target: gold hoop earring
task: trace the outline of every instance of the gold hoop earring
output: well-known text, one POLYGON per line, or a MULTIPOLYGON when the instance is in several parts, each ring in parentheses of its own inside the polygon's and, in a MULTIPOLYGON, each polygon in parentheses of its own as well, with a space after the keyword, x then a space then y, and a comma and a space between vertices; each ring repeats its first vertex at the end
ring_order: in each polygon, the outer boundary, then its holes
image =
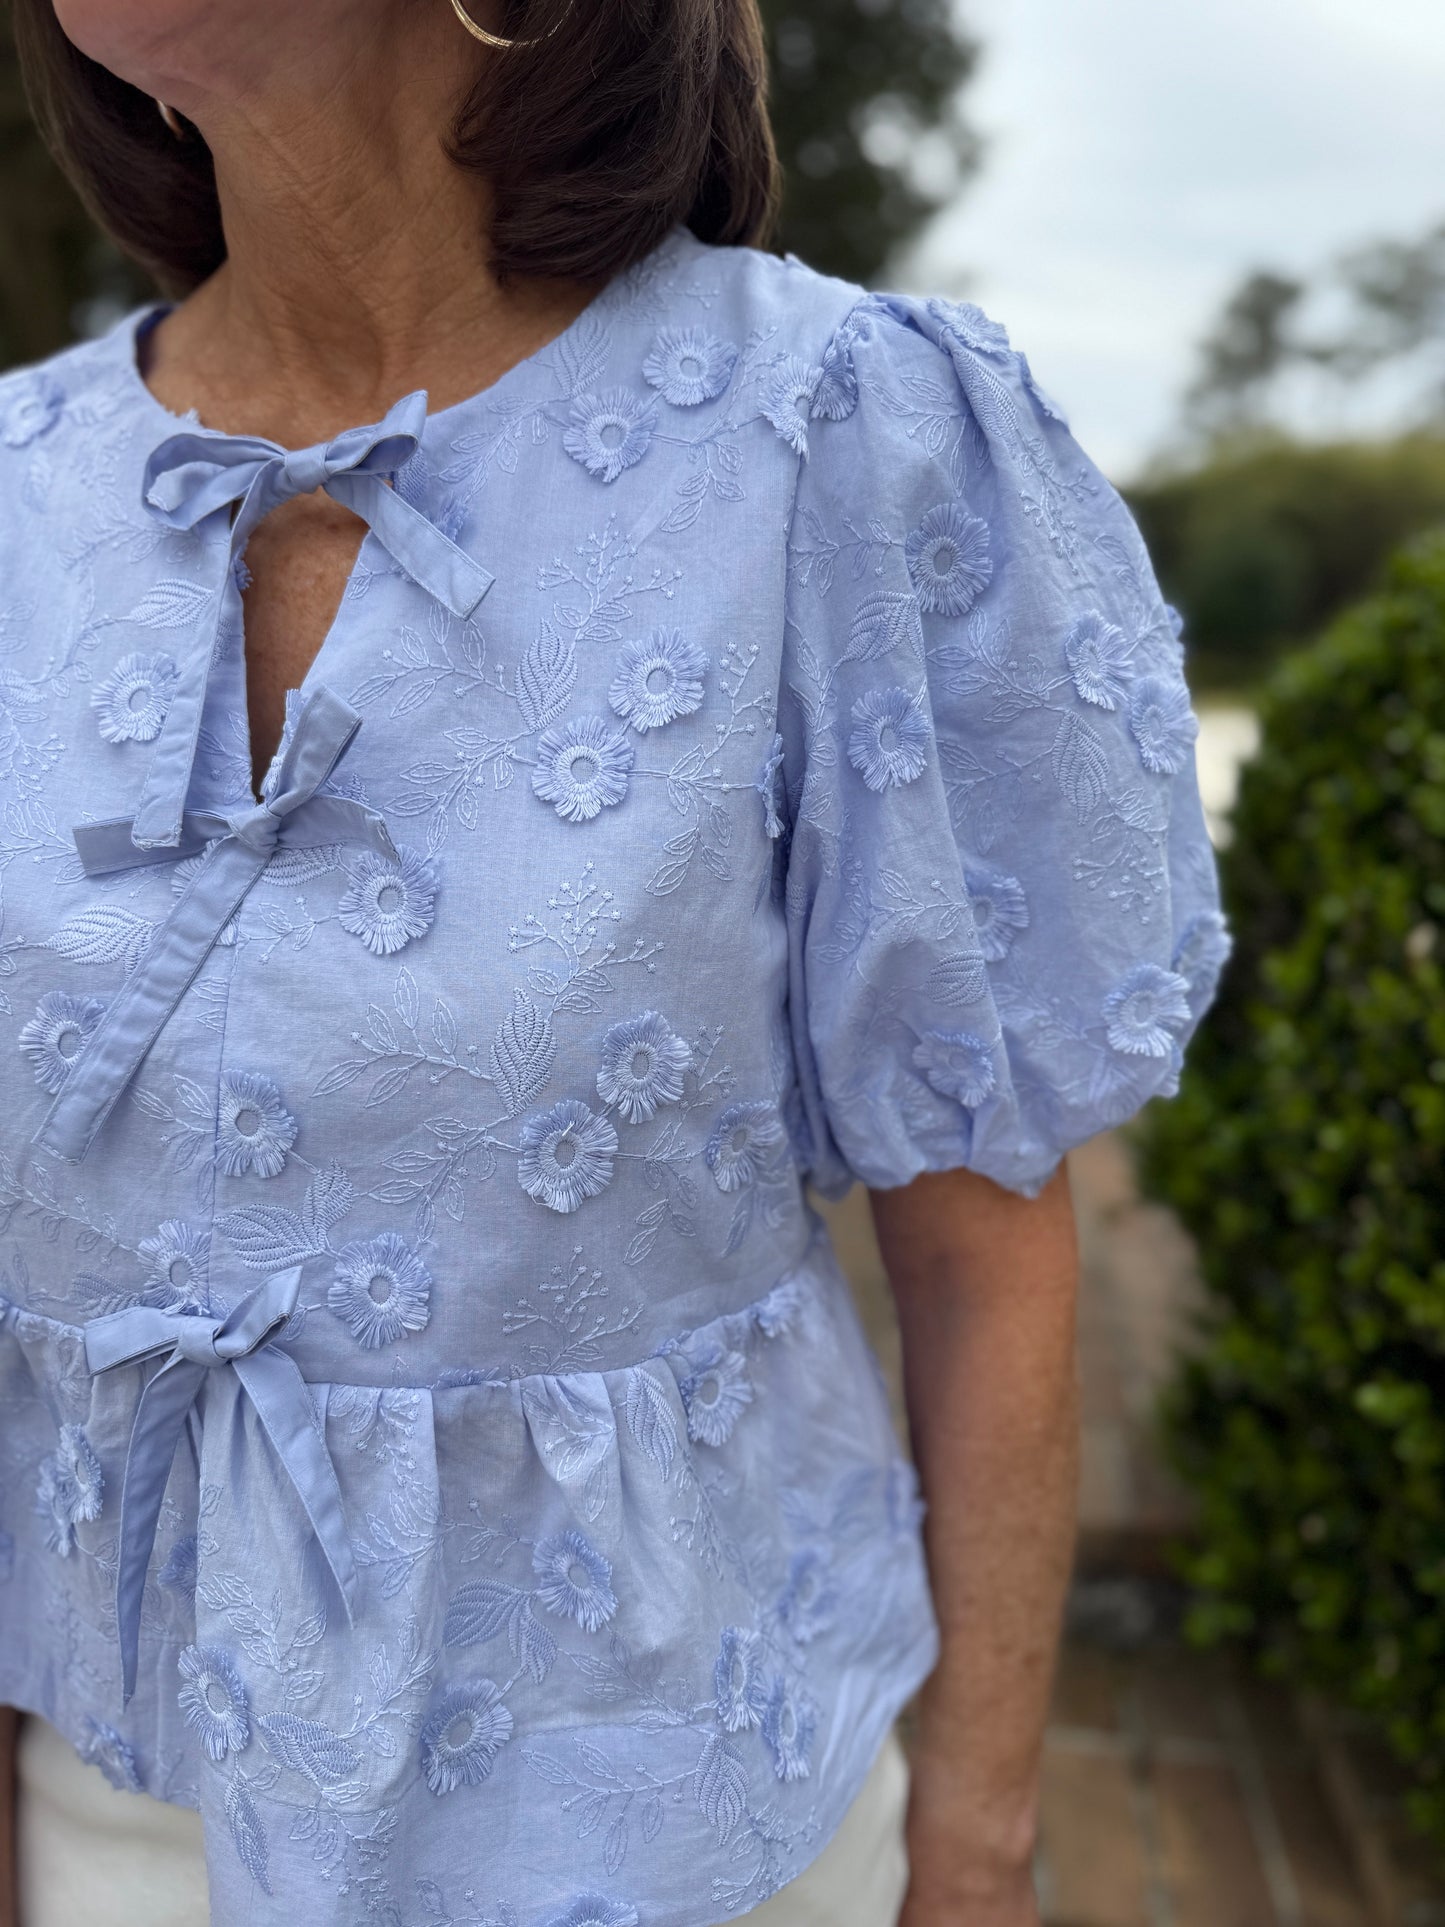
POLYGON ((171 106, 157 97, 156 106, 166 127, 175 138, 180 139, 185 138, 185 129, 179 117, 171 106))
POLYGON ((555 32, 556 28, 552 28, 547 35, 531 38, 509 38, 496 35, 482 28, 473 20, 463 4, 463 0, 450 0, 453 10, 462 25, 470 35, 487 46, 499 50, 508 50, 535 46, 555 32))

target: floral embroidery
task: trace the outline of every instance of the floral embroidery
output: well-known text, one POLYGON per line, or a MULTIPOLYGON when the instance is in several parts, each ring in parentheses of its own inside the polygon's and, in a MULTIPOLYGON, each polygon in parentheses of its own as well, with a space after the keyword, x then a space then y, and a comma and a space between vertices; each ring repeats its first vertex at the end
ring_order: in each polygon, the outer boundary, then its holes
POLYGON ((654 1116, 659 1105, 677 1102, 684 1090, 683 1074, 691 1062, 692 1052, 657 1012, 649 1011, 612 1025, 604 1038, 596 1089, 605 1103, 616 1108, 629 1123, 642 1122, 654 1116))
POLYGON ((537 797, 554 804, 559 817, 578 823, 595 818, 603 808, 617 805, 625 796, 634 753, 623 735, 610 731, 606 723, 595 717, 579 717, 560 727, 548 728, 538 740, 538 762, 531 779, 537 797))
POLYGON ((197 1581, 199 1549, 197 1534, 191 1533, 182 1536, 175 1541, 157 1575, 158 1583, 181 1594, 190 1600, 194 1599, 197 1581))
POLYGON ((1231 940, 1222 914, 1214 909, 1196 913, 1183 928, 1170 967, 1187 982, 1191 1003, 1200 1008, 1212 998, 1220 974, 1231 953, 1231 940))
POLYGON ((348 863, 348 886, 338 902, 338 915, 342 928, 361 939, 374 955, 392 955, 429 930, 435 913, 436 875, 432 863, 403 848, 396 864, 375 851, 362 850, 348 863))
POLYGON ((838 1607, 838 1593, 832 1581, 830 1552, 826 1546, 815 1545, 799 1548, 791 1560, 787 1582, 779 1601, 779 1614, 792 1636, 802 1644, 809 1643, 833 1624, 838 1607))
POLYGON ((77 1749, 86 1761, 98 1766, 112 1786, 123 1792, 139 1793, 143 1790, 135 1754, 131 1746, 113 1726, 86 1714, 84 1735, 77 1749))
POLYGON ((823 369, 790 355, 784 357, 767 380, 761 412, 792 450, 799 455, 806 455, 808 447, 808 421, 814 398, 823 377, 823 369))
POLYGON ((754 786, 764 802, 764 834, 770 839, 775 839, 783 833, 785 827, 782 812, 784 801, 782 772, 784 757, 784 741, 780 734, 775 733, 771 748, 760 770, 754 786))
POLYGON ((754 1393, 744 1357, 736 1351, 714 1348, 681 1383, 679 1389, 686 1410, 688 1435, 695 1442, 717 1447, 726 1443, 744 1409, 752 1402, 754 1393))
POLYGON ((655 405, 617 387, 603 393, 578 396, 571 406, 569 427, 562 436, 565 450, 591 474, 609 485, 643 458, 650 444, 655 422, 655 405))
POLYGON ((187 1724, 195 1732, 208 1758, 219 1764, 230 1753, 245 1750, 251 1739, 249 1700, 245 1688, 228 1654, 218 1647, 191 1645, 183 1649, 177 1662, 184 1682, 177 1697, 187 1724))
POLYGON ((636 1907, 612 1901, 595 1893, 588 1893, 580 1896, 562 1913, 547 1923, 547 1927, 638 1927, 639 1916, 636 1907))
POLYGON ((42 371, 14 379, 0 388, 0 442, 13 449, 25 447, 51 430, 59 418, 65 398, 58 382, 42 371))
POLYGON ((1174 1033, 1190 1019, 1189 987, 1184 977, 1149 962, 1137 966, 1105 997, 1103 1009, 1109 1044, 1116 1052, 1167 1058, 1178 1041, 1174 1033))
POLYGON ((461 1787, 477 1785, 489 1775, 495 1758, 513 1732, 512 1714, 502 1702, 500 1690, 492 1680, 482 1679, 455 1686, 443 1695, 422 1728, 420 1743, 421 1757, 427 1783, 433 1793, 439 1796, 451 1793, 461 1787))
POLYGON ((395 1234, 389 1231, 375 1238, 350 1242, 337 1253, 333 1280, 327 1291, 328 1308, 347 1324, 360 1346, 374 1350, 427 1327, 432 1277, 417 1254, 395 1234))
POLYGON ((610 1585, 612 1565, 594 1548, 580 1531, 570 1528, 536 1545, 532 1563, 538 1581, 537 1596, 547 1611, 571 1619, 586 1632, 594 1633, 616 1613, 617 1599, 610 1585))
POLYGON ((915 781, 926 766, 931 731, 916 699, 903 689, 896 687, 867 691, 852 706, 854 725, 848 739, 848 757, 871 791, 880 792, 915 781))
POLYGON ((202 1312, 209 1309, 205 1283, 210 1253, 210 1234, 175 1219, 162 1222, 156 1232, 141 1239, 136 1249, 150 1267, 143 1289, 168 1308, 202 1312))
POLYGON ((845 336, 840 333, 829 345, 822 359, 821 376, 812 399, 811 413, 814 419, 838 421, 848 418, 858 404, 858 382, 849 344, 845 336))
POLYGON ((723 1629, 720 1650, 714 1669, 715 1699, 718 1721, 726 1732, 740 1732, 761 1724, 766 1703, 766 1691, 762 1673, 762 1641, 756 1632, 731 1626, 723 1629))
POLYGON ((528 1119, 522 1127, 518 1177, 524 1191, 557 1212, 572 1212, 585 1200, 601 1193, 611 1180, 618 1143, 614 1126, 579 1100, 564 1098, 547 1110, 528 1119))
POLYGON ((279 1175, 298 1132, 297 1120, 286 1110, 278 1086, 264 1074, 228 1070, 222 1074, 215 1151, 216 1166, 229 1177, 254 1173, 267 1179, 279 1175))
POLYGON ((58 1092, 69 1076, 72 1067, 105 1012, 105 1004, 94 997, 78 997, 62 991, 50 991, 39 998, 34 1014, 21 1029, 17 1041, 30 1064, 37 1084, 47 1092, 58 1092))
POLYGON ((924 1074, 929 1084, 942 1095, 953 1098, 970 1110, 975 1109, 992 1094, 997 1082, 990 1048, 985 1041, 972 1033, 931 1031, 914 1047, 912 1061, 924 1074))
POLYGON ((75 1545, 74 1526, 99 1518, 103 1505, 104 1481, 100 1464, 81 1425, 69 1423, 61 1425, 57 1449, 42 1460, 35 1508, 48 1523, 47 1547, 67 1558, 75 1545))
POLYGON ((176 664, 168 655, 130 654, 120 660, 109 676, 95 686, 90 696, 101 736, 110 743, 150 742, 159 734, 179 675, 176 664))
POLYGON ((928 301, 929 311, 938 317, 947 331, 955 336, 971 351, 995 358, 1003 358, 1010 353, 1009 337, 1003 325, 995 321, 974 303, 958 303, 935 297, 928 301))
POLYGON ((780 1781, 788 1782, 809 1776, 811 1751, 816 1728, 817 1708, 807 1695, 793 1688, 780 1674, 772 1680, 762 1722, 763 1735, 772 1753, 775 1773, 780 1781))
POLYGON ((904 547, 907 566, 922 610, 954 617, 966 613, 991 581, 993 570, 986 523, 954 502, 944 502, 930 510, 908 536, 904 547))
POLYGON ((655 729, 696 711, 701 706, 707 657, 676 630, 657 630, 644 642, 630 643, 624 650, 608 696, 612 709, 640 733, 655 729))
POLYGON ((1130 650, 1124 632, 1097 612, 1087 612, 1076 621, 1065 637, 1064 652, 1076 692, 1081 700, 1107 710, 1114 710, 1127 694, 1127 681, 1130 650))
POLYGON ((731 379, 737 356, 737 347, 695 328, 660 330, 642 367, 646 380, 662 394, 664 400, 677 407, 695 407, 722 394, 731 379))
POLYGON ((1007 957, 1019 931, 1028 927, 1029 915, 1025 893, 1018 879, 989 868, 979 867, 965 871, 965 887, 983 955, 988 962, 1001 962, 1007 957))
POLYGON ((719 1188, 727 1193, 751 1185, 762 1172, 770 1166, 785 1137, 775 1106, 765 1100, 730 1105, 719 1117, 705 1148, 705 1160, 719 1188))
POLYGON ((1145 767, 1155 774, 1174 775, 1184 768, 1199 730, 1191 705, 1188 689, 1182 681, 1146 676, 1134 685, 1130 707, 1130 724, 1145 767))

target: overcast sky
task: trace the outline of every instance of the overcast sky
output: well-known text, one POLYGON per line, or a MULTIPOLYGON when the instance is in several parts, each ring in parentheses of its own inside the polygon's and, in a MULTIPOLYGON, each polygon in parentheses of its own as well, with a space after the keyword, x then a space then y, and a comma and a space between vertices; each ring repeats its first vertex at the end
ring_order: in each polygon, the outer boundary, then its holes
POLYGON ((1201 0, 1186 9, 1169 0, 961 0, 985 55, 968 102, 989 149, 962 201, 940 217, 902 278, 911 286, 970 295, 1006 324, 1042 382, 1066 406, 1079 439, 1115 479, 1126 479, 1168 436, 1198 338, 1242 273, 1259 265, 1307 272, 1349 245, 1387 234, 1410 237, 1445 215, 1445 4, 1440 0, 1201 0))

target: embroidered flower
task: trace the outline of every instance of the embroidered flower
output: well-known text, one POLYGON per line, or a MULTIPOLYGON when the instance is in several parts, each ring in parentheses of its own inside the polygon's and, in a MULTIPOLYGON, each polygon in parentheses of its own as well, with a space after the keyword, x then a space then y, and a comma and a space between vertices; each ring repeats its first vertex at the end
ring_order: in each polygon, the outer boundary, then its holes
POLYGON ((73 1065, 105 1012, 104 1002, 92 997, 78 997, 59 990, 45 993, 36 1003, 35 1012, 18 1033, 18 1045, 30 1064, 37 1084, 50 1093, 58 1092, 65 1083, 73 1065))
POLYGON ((0 390, 0 442, 11 448, 25 447, 49 431, 58 419, 64 400, 64 393, 54 378, 43 370, 7 381, 0 390))
POLYGON ((772 1682, 762 1720, 763 1736, 772 1752, 775 1774, 779 1780, 788 1782, 807 1777, 810 1771, 810 1758, 817 1720, 817 1708, 803 1692, 793 1689, 780 1674, 772 1682))
POLYGON ((217 1135, 214 1155, 217 1166, 226 1176, 237 1177, 252 1172, 268 1179, 281 1173, 298 1130, 296 1119, 285 1109, 278 1086, 265 1074, 240 1071, 224 1071, 221 1078, 217 1135))
POLYGON ((246 1690, 230 1657, 221 1648, 191 1644, 182 1649, 177 1663, 184 1682, 177 1697, 187 1725, 195 1732, 208 1758, 219 1764, 229 1753, 243 1751, 251 1739, 249 1702, 246 1690))
POLYGON ((727 1193, 746 1186, 768 1171, 783 1140, 783 1128, 774 1105, 766 1100, 732 1104, 720 1114, 704 1149, 704 1159, 719 1188, 727 1193))
POLYGON ((764 1683, 761 1674, 762 1656, 760 1635, 731 1625, 722 1630, 720 1651, 714 1669, 715 1703, 718 1721, 726 1732, 738 1732, 760 1725, 766 1702, 764 1683))
POLYGON ((606 1105, 614 1106, 628 1122, 636 1123, 652 1118, 660 1104, 676 1102, 683 1094, 683 1074, 691 1062, 692 1052, 657 1012, 649 1011, 612 1024, 603 1041, 596 1089, 606 1105))
POLYGON ((811 414, 814 419, 841 420, 851 415, 858 403, 858 384, 849 339, 841 331, 829 344, 823 356, 821 374, 812 399, 811 414))
POLYGON ((441 1697, 424 1724, 420 1736, 420 1756, 429 1788, 437 1796, 448 1794, 465 1785, 476 1785, 486 1778, 498 1753, 512 1735, 512 1714, 502 1702, 500 1689, 490 1679, 479 1679, 454 1686, 441 1697))
POLYGON ((977 1108, 996 1088, 996 1074, 990 1048, 984 1040, 973 1033, 928 1031, 914 1048, 911 1059, 934 1090, 971 1110, 977 1108))
POLYGON ((149 1268, 143 1289, 147 1296, 167 1309, 204 1312, 210 1309, 205 1285, 210 1253, 209 1233, 173 1219, 162 1222, 154 1233, 141 1239, 136 1249, 149 1268))
POLYGON ((415 1251, 393 1232, 386 1232, 372 1239, 347 1242, 336 1255, 333 1279, 327 1291, 327 1307, 348 1326, 361 1347, 374 1350, 424 1328, 428 1324, 431 1275, 415 1251))
POLYGON ((1144 676, 1134 685, 1130 706, 1130 724, 1145 767, 1155 774, 1176 775, 1185 765, 1198 732, 1198 722, 1191 708, 1188 688, 1182 680, 1168 680, 1155 676, 1144 676))
POLYGON ((623 650, 608 696, 611 708, 640 733, 663 726, 698 709, 703 699, 703 681, 708 659, 697 646, 685 640, 680 631, 658 629, 646 641, 629 643, 623 650))
POLYGON ((612 1571, 611 1563, 576 1528, 569 1528, 536 1544, 533 1554, 533 1569, 538 1581, 537 1595, 548 1612, 571 1619, 587 1633, 595 1633, 617 1610, 617 1599, 609 1583, 612 1571))
POLYGON ((545 1927, 638 1927, 639 1916, 636 1908, 624 1903, 614 1902, 593 1892, 578 1897, 563 1914, 554 1916, 545 1927))
POLYGON ((775 733, 769 753, 762 765, 754 787, 763 799, 765 836, 774 840, 784 832, 785 824, 781 812, 784 800, 782 771, 784 756, 784 742, 781 734, 775 733))
POLYGON ((831 1559, 826 1547, 812 1546, 800 1549, 792 1556, 787 1582, 778 1602, 780 1616, 795 1639, 805 1645, 833 1624, 839 1597, 831 1577, 831 1559))
POLYGON ((759 1330, 766 1338, 773 1339, 789 1334, 804 1316, 806 1305, 803 1289, 797 1280, 785 1278, 754 1304, 753 1318, 759 1330))
POLYGON ((942 297, 932 297, 925 303, 929 312, 966 347, 978 353, 1001 359, 1009 354, 1009 338, 1003 325, 996 322, 974 303, 952 301, 942 297))
POLYGON ((566 451, 592 475, 609 484, 641 459, 649 447, 655 423, 655 403, 642 399, 619 387, 604 392, 576 396, 571 405, 569 426, 562 437, 566 451))
POLYGON ((1019 931, 1029 925, 1029 915, 1025 893, 1018 879, 988 867, 966 870, 964 880, 982 952, 988 962, 998 962, 1006 957, 1019 931))
POLYGON ((1151 962, 1136 965, 1104 999, 1103 1010, 1110 1047, 1123 1054, 1169 1057, 1177 1043, 1176 1031, 1190 1020, 1189 985, 1183 977, 1151 962))
POLYGON ((74 1526, 99 1518, 103 1506, 104 1480, 101 1466, 81 1424, 69 1423, 61 1425, 57 1447, 41 1461, 34 1509, 47 1522, 46 1547, 67 1558, 75 1545, 74 1526))
POLYGON ((618 1141, 612 1122, 577 1099, 564 1099, 526 1120, 520 1131, 521 1153, 518 1165, 518 1181, 531 1196, 558 1212, 572 1212, 586 1199, 598 1195, 611 1180, 618 1141))
POLYGON ((158 736, 173 695, 179 672, 172 657, 132 653, 119 660, 112 672, 92 689, 90 703, 96 713, 99 732, 106 741, 117 744, 128 741, 150 742, 158 736))
POLYGON ((760 411, 784 441, 799 455, 807 454, 807 424, 815 395, 823 377, 823 369, 793 356, 784 356, 772 370, 767 380, 760 411))
POLYGON ((1218 911, 1208 910, 1198 913, 1189 920, 1180 934, 1172 961, 1172 969, 1185 979, 1191 999, 1201 1008, 1210 1000, 1219 976, 1231 953, 1232 943, 1224 918, 1218 911))
POLYGON ((991 580, 993 567, 986 523, 955 502, 945 502, 928 511, 904 541, 905 557, 921 610, 953 616, 965 614, 991 580))
POLYGON ((624 798, 633 761, 633 750, 623 734, 611 731, 603 719, 592 717, 579 717, 543 732, 538 743, 538 759, 532 775, 532 790, 542 800, 554 804, 558 815, 571 822, 588 821, 624 798))
POLYGON ((738 352, 736 347, 697 328, 664 328, 657 334, 652 349, 643 363, 643 375, 670 405, 691 408, 721 395, 731 379, 738 352))
POLYGON ((847 742, 848 758, 871 790, 878 792, 913 782, 926 766, 931 731, 916 699, 900 686, 867 691, 851 706, 854 725, 847 742))
POLYGON ((347 863, 348 886, 338 901, 338 919, 343 929, 359 938, 374 955, 392 955, 426 933, 434 919, 437 882, 433 864, 408 849, 400 849, 396 863, 376 851, 362 850, 347 863))
POLYGON ((138 1793, 143 1790, 133 1748, 114 1727, 87 1714, 84 1718, 85 1733, 77 1748, 84 1760, 99 1767, 109 1782, 120 1791, 138 1793))
POLYGON ((1064 653, 1076 693, 1083 701, 1111 711, 1126 697, 1130 650, 1125 632, 1095 611, 1079 616, 1064 639, 1064 653))
POLYGON ((688 1437, 695 1442, 717 1447, 726 1443, 744 1409, 752 1402, 754 1391, 747 1372, 746 1361, 741 1353, 716 1347, 699 1362, 696 1369, 680 1383, 679 1390, 686 1410, 688 1437))
POLYGON ((157 1576, 159 1584, 176 1591, 189 1600, 193 1600, 197 1584, 199 1547, 197 1534, 186 1534, 176 1540, 157 1576))

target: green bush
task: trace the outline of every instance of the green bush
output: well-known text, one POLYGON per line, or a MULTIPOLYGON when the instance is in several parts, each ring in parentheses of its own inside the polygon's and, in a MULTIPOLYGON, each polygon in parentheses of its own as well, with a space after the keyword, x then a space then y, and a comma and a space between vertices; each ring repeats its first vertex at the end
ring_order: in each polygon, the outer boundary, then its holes
POLYGON ((1445 1843, 1445 540, 1398 557, 1379 596, 1341 619, 1318 645, 1284 662, 1264 694, 1262 752, 1245 773, 1221 869, 1237 947, 1214 1010, 1194 1043, 1178 1099, 1140 1120, 1144 1186, 1175 1207, 1198 1242, 1208 1294, 1201 1348, 1181 1369, 1165 1405, 1171 1452, 1198 1500, 1198 1531, 1183 1555, 1195 1637, 1248 1640, 1277 1675, 1312 1684, 1374 1716, 1415 1774, 1417 1816, 1445 1843))
POLYGON ((1141 484, 1127 491, 1167 594, 1185 615, 1195 684, 1254 682, 1273 666, 1285 649, 1303 644, 1355 599, 1380 587, 1388 557, 1402 542, 1429 529, 1445 527, 1445 436, 1418 435, 1380 444, 1308 445, 1281 439, 1222 451, 1195 471, 1141 484))

